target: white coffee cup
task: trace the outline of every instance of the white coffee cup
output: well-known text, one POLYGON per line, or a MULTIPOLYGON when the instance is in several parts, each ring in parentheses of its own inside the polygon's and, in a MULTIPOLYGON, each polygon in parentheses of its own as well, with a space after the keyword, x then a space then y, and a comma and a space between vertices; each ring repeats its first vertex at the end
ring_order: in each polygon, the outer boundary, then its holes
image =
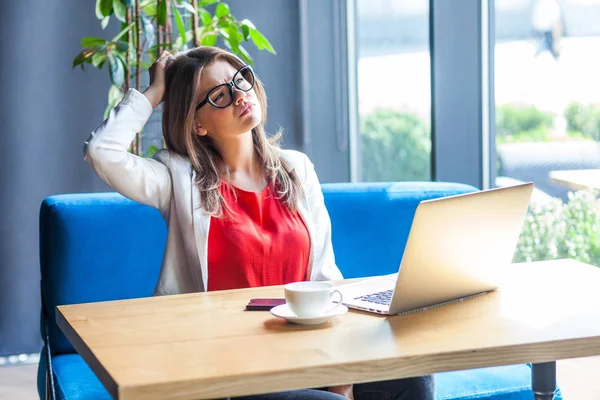
POLYGON ((299 317, 317 317, 334 310, 342 304, 343 298, 341 292, 335 289, 332 284, 325 282, 297 282, 284 285, 285 299, 288 306, 295 315, 299 317), (331 306, 335 293, 339 295, 339 299, 338 303, 331 306))

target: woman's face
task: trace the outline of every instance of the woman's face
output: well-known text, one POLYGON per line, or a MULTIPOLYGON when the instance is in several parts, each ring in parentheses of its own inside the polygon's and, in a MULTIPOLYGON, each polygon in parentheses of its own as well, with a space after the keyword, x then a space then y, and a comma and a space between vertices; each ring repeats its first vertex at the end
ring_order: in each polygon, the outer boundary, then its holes
POLYGON ((250 87, 251 83, 244 79, 244 74, 236 74, 237 69, 225 60, 218 60, 204 67, 201 77, 199 91, 201 102, 210 93, 210 98, 216 105, 225 105, 232 99, 232 103, 224 108, 218 108, 208 102, 196 111, 196 116, 194 126, 194 133, 202 136, 207 135, 214 139, 225 139, 248 132, 260 124, 262 112, 261 107, 253 88, 244 92, 233 85, 233 98, 230 97, 229 87, 223 86, 217 90, 212 90, 219 85, 230 83, 235 77, 236 83, 243 88, 250 87))

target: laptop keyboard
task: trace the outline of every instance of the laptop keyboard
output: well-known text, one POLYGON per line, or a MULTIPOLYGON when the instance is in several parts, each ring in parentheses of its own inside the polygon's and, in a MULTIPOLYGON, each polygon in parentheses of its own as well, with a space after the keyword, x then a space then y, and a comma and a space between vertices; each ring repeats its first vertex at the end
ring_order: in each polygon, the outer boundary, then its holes
POLYGON ((367 295, 356 297, 355 300, 359 300, 378 304, 383 305, 388 305, 391 303, 391 299, 393 294, 393 289, 383 291, 374 293, 367 295))

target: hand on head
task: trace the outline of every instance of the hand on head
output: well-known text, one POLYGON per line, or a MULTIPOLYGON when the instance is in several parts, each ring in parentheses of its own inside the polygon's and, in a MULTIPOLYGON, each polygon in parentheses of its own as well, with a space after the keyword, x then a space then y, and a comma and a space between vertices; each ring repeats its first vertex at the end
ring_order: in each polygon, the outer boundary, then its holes
POLYGON ((165 50, 159 56, 154 62, 149 69, 150 79, 149 87, 143 92, 155 108, 162 101, 165 91, 165 71, 167 67, 175 58, 172 54, 165 50))

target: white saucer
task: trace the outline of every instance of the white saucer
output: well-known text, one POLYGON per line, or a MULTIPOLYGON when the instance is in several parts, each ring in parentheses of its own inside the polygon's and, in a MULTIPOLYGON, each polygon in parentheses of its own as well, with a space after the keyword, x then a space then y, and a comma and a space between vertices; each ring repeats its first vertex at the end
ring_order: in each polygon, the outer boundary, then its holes
POLYGON ((290 309, 287 304, 282 304, 271 309, 270 312, 275 316, 286 320, 291 323, 299 324, 304 325, 315 325, 324 323, 329 321, 333 318, 337 316, 345 314, 349 309, 344 305, 340 305, 333 310, 325 314, 315 317, 299 317, 294 314, 290 309))

